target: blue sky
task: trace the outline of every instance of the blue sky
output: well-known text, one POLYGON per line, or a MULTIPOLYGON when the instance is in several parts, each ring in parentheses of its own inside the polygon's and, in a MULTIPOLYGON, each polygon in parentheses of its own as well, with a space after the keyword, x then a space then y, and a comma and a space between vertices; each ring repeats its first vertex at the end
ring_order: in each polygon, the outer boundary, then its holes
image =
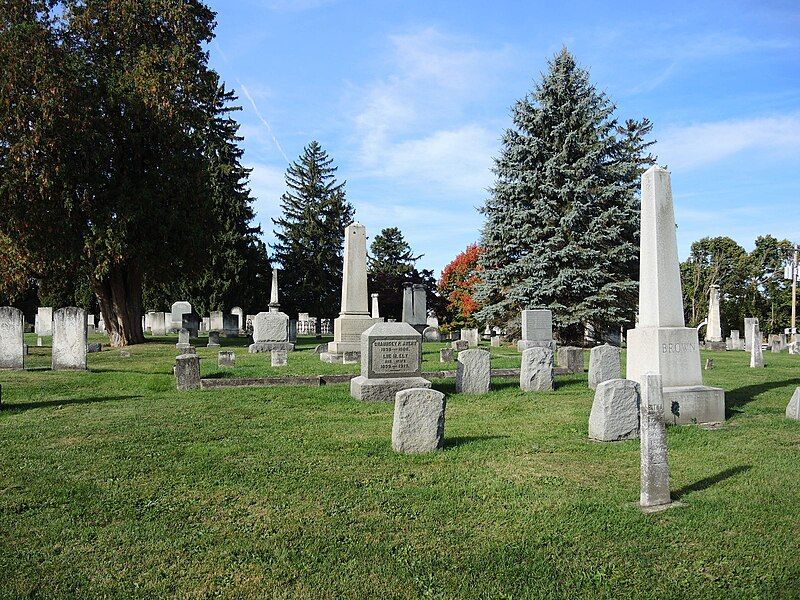
POLYGON ((482 205, 492 181, 491 166, 513 102, 530 91, 552 56, 565 44, 590 72, 592 81, 615 101, 619 119, 647 117, 653 121, 659 163, 671 169, 681 259, 693 241, 704 236, 729 235, 750 250, 757 235, 770 234, 800 242, 800 10, 798 2, 667 2, 663 3, 410 1, 286 0, 213 0, 208 3, 218 14, 217 39, 210 47, 212 65, 239 95, 244 111, 238 112, 257 215, 268 242, 273 240, 271 218, 278 215, 285 168, 316 138, 335 160, 358 218, 372 237, 384 227, 399 226, 417 254, 425 253, 418 266, 439 270, 478 236, 482 220, 475 207, 482 205))

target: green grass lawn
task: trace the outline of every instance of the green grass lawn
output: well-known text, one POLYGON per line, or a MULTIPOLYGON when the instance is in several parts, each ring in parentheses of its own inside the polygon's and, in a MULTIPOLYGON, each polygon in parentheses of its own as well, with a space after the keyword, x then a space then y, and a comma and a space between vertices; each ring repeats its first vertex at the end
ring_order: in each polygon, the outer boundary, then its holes
MULTIPOLYGON (((586 439, 592 396, 584 375, 559 376, 557 392, 523 394, 513 380, 495 381, 490 395, 456 396, 451 379, 433 383, 448 396, 444 451, 430 455, 400 456, 391 451, 392 404, 364 404, 350 398, 348 386, 248 388, 176 393, 172 372, 175 336, 132 348, 130 359, 111 349, 89 356, 89 372, 50 372, 48 347, 36 348, 33 335, 27 372, 0 372, 4 407, 0 414, 0 597, 71 597, 550 598, 688 598, 695 597, 800 598, 800 423, 784 419, 785 406, 800 380, 800 356, 765 354, 766 369, 749 369, 745 352, 704 352, 717 366, 704 374, 706 383, 726 388, 729 418, 723 428, 673 427, 668 429, 672 493, 685 506, 646 516, 634 506, 639 494, 639 441, 599 444, 586 439)), ((204 376, 356 373, 359 365, 327 365, 312 353, 316 339, 301 340, 287 368, 270 368, 268 354, 247 355, 245 339, 221 341, 237 351, 237 368, 221 372, 216 365, 216 351, 197 343, 204 376)), ((492 349, 493 367, 518 367, 520 357, 512 348, 492 349)), ((440 344, 425 344, 425 371, 455 367, 438 363, 440 344)))

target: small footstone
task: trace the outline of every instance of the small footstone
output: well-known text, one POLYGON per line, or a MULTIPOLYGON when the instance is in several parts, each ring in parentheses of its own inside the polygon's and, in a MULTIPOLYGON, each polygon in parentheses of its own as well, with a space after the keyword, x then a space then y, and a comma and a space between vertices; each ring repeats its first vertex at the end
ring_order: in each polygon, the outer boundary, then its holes
POLYGON ((800 420, 800 387, 797 387, 787 407, 786 412, 786 417, 795 420, 800 420))
POLYGON ((344 351, 343 354, 342 364, 356 364, 360 362, 361 353, 357 351, 344 351))
POLYGON ((588 380, 590 389, 596 389, 601 382, 621 378, 620 348, 607 344, 591 348, 588 380))
POLYGON ((597 387, 589 419, 589 438, 598 441, 607 442, 639 438, 639 385, 634 381, 622 379, 614 379, 599 383, 597 387))
POLYGON ((553 391, 554 387, 553 372, 553 353, 549 348, 541 347, 531 347, 523 350, 520 374, 520 389, 527 392, 548 391, 553 391))
POLYGON ((566 368, 568 373, 582 373, 584 369, 583 358, 583 348, 566 346, 558 348, 557 353, 557 362, 559 367, 566 368))
POLYGON ((288 351, 284 349, 280 349, 276 350, 271 350, 271 366, 276 367, 286 366, 288 363, 288 351))
POLYGON ((130 358, 131 354, 130 355, 130 351, 126 350, 120 350, 120 357, 123 358, 130 358))
POLYGON ((218 351, 218 368, 235 368, 235 351, 218 351))
POLYGON ((451 342, 451 347, 452 349, 460 352, 469 349, 469 342, 466 340, 457 340, 451 342))
POLYGON ((714 365, 714 363, 713 359, 707 359, 705 365, 705 370, 708 370, 713 369, 714 365))
POLYGON ((96 353, 101 352, 102 348, 102 344, 98 342, 92 342, 87 345, 87 352, 90 353, 96 353))
POLYGON ((459 352, 457 359, 456 388, 456 393, 477 394, 481 394, 488 393, 490 386, 490 354, 480 349, 470 349, 459 352))
POLYGON ((183 391, 200 388, 200 365, 199 356, 192 354, 182 354, 176 358, 176 363, 174 368, 174 372, 176 379, 176 385, 178 390, 183 391))
POLYGON ((440 351, 440 363, 445 363, 452 362, 455 357, 454 350, 451 348, 441 348, 440 351))
POLYGON ((395 395, 395 403, 392 433, 392 449, 398 452, 407 453, 431 452, 442 448, 444 440, 445 410, 446 404, 445 395, 439 391, 422 388, 413 388, 400 391, 395 395))

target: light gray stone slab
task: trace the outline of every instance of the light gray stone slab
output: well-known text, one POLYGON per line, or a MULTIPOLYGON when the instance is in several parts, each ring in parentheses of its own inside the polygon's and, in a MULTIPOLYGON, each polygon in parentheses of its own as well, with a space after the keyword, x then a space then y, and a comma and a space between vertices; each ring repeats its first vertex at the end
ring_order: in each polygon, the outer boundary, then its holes
POLYGON ((423 331, 423 340, 427 342, 441 342, 441 335, 437 327, 426 327, 423 331))
POLYGON ((220 347, 220 336, 219 331, 213 330, 209 331, 208 338, 207 347, 220 347))
POLYGON ((480 338, 478 329, 474 328, 470 329, 461 329, 460 336, 462 341, 467 341, 469 348, 477 348, 479 343, 480 338))
POLYGON ((501 343, 501 339, 499 335, 494 335, 490 337, 490 343, 491 347, 500 347, 501 343))
POLYGON ((166 329, 165 324, 167 319, 171 318, 168 313, 155 311, 149 313, 149 321, 151 332, 153 336, 162 336, 166 335, 166 329))
POLYGON ((51 366, 53 370, 85 370, 87 366, 87 345, 86 318, 84 309, 73 307, 65 307, 55 311, 53 318, 53 330, 51 366))
POLYGON ((223 311, 216 310, 218 311, 210 311, 209 324, 209 328, 212 330, 220 331, 220 332, 224 330, 224 318, 223 311))
POLYGON ((14 307, 6 306, 0 308, 0 369, 10 369, 19 370, 24 369, 25 346, 24 341, 24 316, 21 310, 14 307))
POLYGON ((641 466, 640 497, 640 504, 643 508, 668 504, 671 502, 669 486, 669 475, 666 432, 664 420, 664 400, 662 390, 662 379, 659 374, 646 373, 641 384, 640 427, 640 462, 641 466))
POLYGON ((190 346, 190 337, 189 332, 186 328, 181 328, 178 333, 178 341, 176 344, 176 348, 182 350, 190 346))
POLYGON ((527 392, 553 391, 554 387, 553 366, 553 354, 549 348, 537 347, 532 347, 523 351, 520 373, 520 389, 527 392))
POLYGON ((193 313, 192 305, 186 301, 179 301, 172 304, 170 315, 170 322, 167 327, 171 331, 179 330, 183 325, 183 315, 193 313))
POLYGON ((490 386, 490 354, 483 350, 475 348, 462 351, 457 355, 457 365, 455 386, 457 393, 472 394, 481 394, 488 393, 490 386))
POLYGON ((451 349, 458 351, 463 351, 469 349, 469 342, 466 340, 456 340, 451 342, 451 349))
POLYGON ((377 378, 408 377, 421 376, 422 362, 422 337, 409 323, 402 322, 398 323, 376 323, 364 332, 361 337, 361 375, 370 379, 377 378))
POLYGON ((706 335, 705 338, 706 342, 719 342, 723 341, 722 334, 720 316, 720 287, 715 284, 710 286, 709 299, 709 313, 707 321, 706 335))
POLYGON ((392 432, 392 450, 403 453, 412 453, 431 452, 443 448, 445 419, 446 399, 444 394, 438 391, 425 388, 411 388, 396 393, 392 432))
POLYGON ((800 387, 797 387, 794 392, 787 407, 786 412, 786 417, 790 419, 796 420, 800 420, 800 387))
POLYGON ((228 350, 222 351, 222 350, 218 352, 218 368, 235 368, 235 352, 228 350))
POLYGON ((763 351, 761 341, 761 335, 757 324, 751 329, 752 337, 750 348, 751 355, 750 364, 751 368, 764 368, 763 351))
POLYGON ((589 439, 606 442, 639 438, 639 384, 633 381, 624 379, 612 379, 598 383, 589 419, 589 439))
POLYGON ((455 360, 455 351, 451 348, 441 348, 439 355, 440 359, 440 363, 447 363, 451 362, 455 360))
POLYGON ((284 313, 278 311, 276 312, 260 312, 254 318, 252 323, 253 329, 253 343, 249 348, 249 353, 264 352, 279 349, 293 350, 294 346, 289 340, 289 317, 284 313))
POLYGON ((548 309, 531 309, 521 311, 521 318, 522 340, 540 342, 548 342, 552 340, 553 321, 552 316, 552 311, 548 309))
POLYGON ((558 348, 557 359, 558 366, 566 369, 568 373, 582 373, 584 370, 583 349, 579 347, 566 346, 558 348))
POLYGON ((288 365, 288 351, 284 349, 276 349, 271 351, 271 367, 280 367, 288 365))
POLYGON ((183 354, 176 357, 176 363, 174 367, 174 372, 176 379, 176 386, 179 391, 185 391, 200 388, 200 358, 195 354, 183 354))
POLYGON ((621 378, 621 353, 618 347, 606 344, 592 348, 590 352, 590 359, 588 379, 590 389, 596 389, 598 384, 608 380, 621 378))
POLYGON ((520 353, 529 348, 540 347, 548 349, 555 355, 557 351, 557 345, 555 340, 523 340, 517 340, 517 349, 520 353))
POLYGON ((415 388, 430 388, 431 382, 421 377, 382 378, 374 379, 369 379, 360 375, 350 380, 350 393, 353 398, 363 401, 367 401, 390 402, 394 401, 396 393, 403 390, 415 388))

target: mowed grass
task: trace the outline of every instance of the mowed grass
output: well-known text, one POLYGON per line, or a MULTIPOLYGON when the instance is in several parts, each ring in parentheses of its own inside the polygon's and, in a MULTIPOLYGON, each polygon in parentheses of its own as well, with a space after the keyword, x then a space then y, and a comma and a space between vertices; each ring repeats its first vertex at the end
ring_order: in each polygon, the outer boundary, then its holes
MULTIPOLYGON (((704 374, 706 383, 726 388, 729 418, 723 428, 672 427, 668 430, 672 493, 684 506, 645 516, 634 505, 639 493, 639 441, 599 444, 587 440, 587 423, 593 395, 584 375, 559 376, 554 394, 522 394, 514 380, 494 381, 490 395, 455 395, 452 380, 433 381, 436 388, 448 393, 445 451, 410 457, 391 452, 392 404, 364 404, 350 398, 348 386, 248 388, 178 393, 173 386, 174 336, 131 348, 129 359, 113 349, 90 355, 88 373, 50 372, 48 348, 37 348, 31 335, 30 371, 0 373, 4 404, 0 416, 0 596, 35 597, 584 598, 800 597, 800 423, 784 419, 785 406, 800 380, 800 356, 765 354, 766 369, 749 369, 745 352, 703 352, 717 366, 704 374)), ((204 376, 357 373, 358 365, 327 365, 312 353, 316 340, 302 340, 286 368, 270 368, 268 354, 247 355, 245 339, 221 340, 238 353, 235 370, 218 370, 215 350, 197 343, 204 376)), ((494 367, 517 367, 520 356, 511 348, 492 349, 494 367)), ((455 367, 438 363, 439 344, 425 344, 425 370, 455 367)))

